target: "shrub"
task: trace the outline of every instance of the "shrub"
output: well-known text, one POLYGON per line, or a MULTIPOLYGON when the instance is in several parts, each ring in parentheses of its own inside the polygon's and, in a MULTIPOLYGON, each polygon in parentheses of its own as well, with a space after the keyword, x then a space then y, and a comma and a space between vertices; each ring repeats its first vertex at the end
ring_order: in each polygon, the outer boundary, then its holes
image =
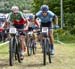
POLYGON ((71 34, 75 34, 75 27, 71 29, 70 32, 71 34))
POLYGON ((70 32, 68 31, 62 30, 64 29, 60 29, 56 31, 54 31, 54 37, 55 39, 59 39, 60 41, 67 42, 72 42, 70 43, 75 42, 75 35, 70 34, 70 32))

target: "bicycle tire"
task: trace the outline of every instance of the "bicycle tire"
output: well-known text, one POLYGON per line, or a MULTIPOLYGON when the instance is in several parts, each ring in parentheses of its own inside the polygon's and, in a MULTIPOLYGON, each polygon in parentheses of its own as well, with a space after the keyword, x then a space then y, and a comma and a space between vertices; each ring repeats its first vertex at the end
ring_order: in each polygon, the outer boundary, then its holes
POLYGON ((33 50, 33 54, 35 55, 36 53, 36 49, 34 41, 33 44, 33 48, 32 46, 33 50))
POLYGON ((49 43, 49 39, 47 39, 47 43, 48 51, 48 55, 49 63, 51 63, 51 58, 50 51, 51 53, 50 48, 49 44, 50 45, 49 43))
POLYGON ((29 42, 27 42, 27 53, 29 57, 30 55, 29 46, 29 42))
POLYGON ((33 49, 33 43, 31 39, 30 38, 29 45, 29 51, 30 55, 32 55, 33 49))
POLYGON ((9 47, 9 65, 12 66, 13 66, 14 62, 14 54, 15 56, 14 49, 15 43, 14 42, 14 38, 12 38, 11 40, 10 38, 9 47))
POLYGON ((43 42, 43 65, 46 65, 46 43, 44 39, 43 42))
POLYGON ((18 43, 16 47, 16 53, 18 61, 20 64, 22 62, 20 58, 21 54, 20 51, 21 53, 21 48, 19 40, 18 43))
POLYGON ((35 54, 35 47, 33 45, 33 54, 35 54))

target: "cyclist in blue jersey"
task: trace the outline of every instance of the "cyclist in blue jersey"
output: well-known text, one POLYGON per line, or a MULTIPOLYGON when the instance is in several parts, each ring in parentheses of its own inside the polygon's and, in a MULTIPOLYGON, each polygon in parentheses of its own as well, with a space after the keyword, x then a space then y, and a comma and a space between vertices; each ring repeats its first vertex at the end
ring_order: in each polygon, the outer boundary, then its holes
MULTIPOLYGON (((53 27, 54 26, 56 28, 60 27, 58 25, 58 19, 57 15, 56 15, 51 11, 50 11, 48 6, 46 5, 42 5, 40 9, 41 10, 37 12, 35 16, 35 20, 36 18, 40 18, 41 22, 40 21, 41 25, 40 23, 41 27, 53 27)), ((54 55, 54 42, 53 31, 54 30, 50 29, 50 34, 49 32, 50 36, 50 41, 51 51, 51 55, 54 55)))

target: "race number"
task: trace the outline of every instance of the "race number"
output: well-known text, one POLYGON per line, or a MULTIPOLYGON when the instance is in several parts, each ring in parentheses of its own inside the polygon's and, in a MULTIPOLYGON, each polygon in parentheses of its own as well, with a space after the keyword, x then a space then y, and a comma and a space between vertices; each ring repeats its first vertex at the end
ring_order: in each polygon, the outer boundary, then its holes
POLYGON ((27 33, 30 35, 34 34, 33 33, 33 31, 27 33))
POLYGON ((9 31, 10 34, 16 34, 17 32, 16 28, 10 28, 9 31))
POLYGON ((48 27, 42 27, 42 32, 44 33, 48 33, 48 27))

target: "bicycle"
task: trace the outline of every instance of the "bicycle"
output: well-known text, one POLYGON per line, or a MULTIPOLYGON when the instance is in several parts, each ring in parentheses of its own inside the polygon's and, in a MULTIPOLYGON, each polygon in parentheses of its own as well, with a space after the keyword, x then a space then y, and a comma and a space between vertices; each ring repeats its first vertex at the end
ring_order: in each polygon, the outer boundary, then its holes
POLYGON ((43 58, 43 64, 46 65, 46 55, 48 55, 49 63, 51 63, 51 57, 50 53, 51 55, 50 46, 49 33, 49 29, 51 28, 45 27, 41 27, 41 31, 40 34, 42 34, 42 38, 41 42, 42 46, 43 58))
POLYGON ((26 34, 28 35, 27 42, 27 53, 29 57, 32 53, 35 54, 36 52, 36 43, 34 39, 33 31, 30 31, 26 34))
MULTIPOLYGON (((13 66, 14 62, 14 57, 16 61, 17 59, 20 64, 22 61, 20 58, 21 54, 21 48, 19 36, 20 36, 19 31, 20 30, 15 29, 17 28, 12 27, 12 29, 10 26, 9 32, 10 36, 9 45, 9 65, 12 66, 13 66)), ((22 28, 20 31, 23 31, 22 28)))

